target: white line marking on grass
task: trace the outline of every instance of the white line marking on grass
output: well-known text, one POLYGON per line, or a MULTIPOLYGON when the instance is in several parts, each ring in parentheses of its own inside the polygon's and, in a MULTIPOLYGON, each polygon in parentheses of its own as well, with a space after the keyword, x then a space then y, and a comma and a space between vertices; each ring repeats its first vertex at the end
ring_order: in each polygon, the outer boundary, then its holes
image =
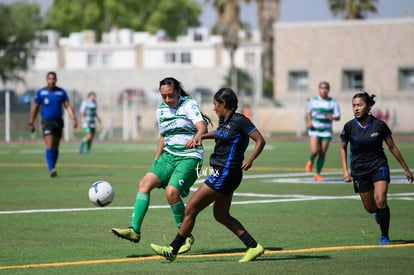
MULTIPOLYGON (((347 199, 358 200, 360 199, 358 195, 339 196, 316 196, 296 194, 287 195, 285 194, 268 194, 246 193, 235 193, 235 197, 256 197, 269 198, 267 199, 258 200, 238 201, 234 201, 231 203, 236 205, 259 204, 269 203, 292 202, 311 201, 320 200, 328 200, 347 199)), ((46 209, 11 210, 7 211, 0 211, 0 215, 15 214, 24 214, 47 213, 72 212, 97 211, 110 210, 130 210, 134 208, 131 206, 124 206, 126 207, 118 206, 107 206, 105 207, 77 208, 46 209)), ((388 199, 393 200, 414 200, 414 193, 388 193, 388 199)), ((155 209, 165 209, 171 207, 168 205, 153 205, 148 208, 155 209)))

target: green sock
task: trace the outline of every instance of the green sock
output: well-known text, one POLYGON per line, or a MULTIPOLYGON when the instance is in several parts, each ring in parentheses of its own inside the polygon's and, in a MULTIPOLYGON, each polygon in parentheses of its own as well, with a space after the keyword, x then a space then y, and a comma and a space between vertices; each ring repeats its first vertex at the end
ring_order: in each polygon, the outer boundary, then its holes
POLYGON ((316 170, 316 174, 320 174, 324 164, 325 158, 321 158, 319 157, 317 161, 316 170))
POLYGON ((182 225, 185 214, 185 206, 183 201, 181 199, 180 201, 173 205, 170 205, 171 209, 173 213, 174 219, 176 223, 178 229, 180 229, 182 225))
POLYGON ((309 158, 309 160, 313 163, 316 156, 312 155, 310 155, 309 158))
POLYGON ((150 199, 150 195, 145 193, 138 192, 137 194, 135 203, 132 216, 131 225, 133 227, 134 231, 139 233, 141 229, 141 225, 143 221, 145 215, 149 207, 150 199))
POLYGON ((90 140, 88 141, 86 141, 86 146, 87 150, 90 150, 91 149, 92 141, 90 140))

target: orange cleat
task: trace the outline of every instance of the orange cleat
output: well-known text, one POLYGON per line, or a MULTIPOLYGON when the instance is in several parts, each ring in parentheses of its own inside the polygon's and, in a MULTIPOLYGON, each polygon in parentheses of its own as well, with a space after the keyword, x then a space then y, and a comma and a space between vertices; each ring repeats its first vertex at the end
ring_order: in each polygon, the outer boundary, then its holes
POLYGON ((324 178, 319 174, 315 174, 314 176, 314 180, 317 181, 324 181, 324 178))
POLYGON ((305 168, 306 172, 308 173, 312 172, 313 165, 312 161, 308 160, 308 161, 305 168))

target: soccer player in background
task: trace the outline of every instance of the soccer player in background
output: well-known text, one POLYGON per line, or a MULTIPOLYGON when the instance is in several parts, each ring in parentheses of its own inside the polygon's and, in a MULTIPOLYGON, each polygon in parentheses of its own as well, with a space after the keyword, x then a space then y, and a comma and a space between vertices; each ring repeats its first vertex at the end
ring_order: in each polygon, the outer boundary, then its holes
POLYGON ((88 93, 87 99, 83 100, 80 107, 80 110, 82 122, 82 131, 84 135, 80 144, 79 145, 79 153, 82 154, 85 147, 85 155, 89 155, 91 151, 92 140, 93 141, 96 130, 96 121, 101 122, 100 118, 98 115, 97 110, 96 93, 92 91, 88 93))
POLYGON ((77 119, 70 105, 67 93, 64 89, 56 86, 57 80, 57 76, 55 72, 47 72, 47 86, 37 91, 34 101, 33 109, 31 113, 29 124, 29 128, 31 132, 35 131, 34 123, 40 108, 41 108, 41 119, 43 136, 46 147, 45 155, 50 177, 57 177, 56 164, 58 159, 60 142, 64 125, 63 120, 63 107, 66 109, 73 123, 73 127, 77 128, 77 119))
POLYGON ((187 204, 185 217, 182 225, 173 241, 168 245, 162 246, 151 244, 151 247, 155 253, 171 261, 175 260, 187 238, 190 236, 195 224, 196 218, 200 212, 211 204, 213 205, 213 211, 215 219, 226 227, 238 237, 244 244, 247 248, 245 255, 238 262, 248 262, 255 259, 265 252, 262 245, 258 244, 240 222, 229 213, 234 192, 241 183, 243 175, 243 170, 247 170, 251 168, 255 159, 260 155, 265 145, 265 140, 259 131, 251 121, 243 115, 236 112, 238 104, 238 100, 234 91, 229 88, 221 88, 214 96, 213 102, 215 111, 219 119, 219 124, 217 129, 201 136, 197 139, 193 139, 193 146, 200 146, 202 139, 215 139, 215 148, 210 158, 210 162, 213 172, 197 190, 192 196, 187 204), (251 138, 256 143, 249 156, 245 160, 244 155, 251 138))
POLYGON ((316 157, 317 157, 316 166, 314 177, 315 181, 322 181, 324 180, 321 174, 322 169, 324 165, 326 155, 332 136, 332 122, 340 120, 340 111, 339 104, 332 98, 328 96, 330 85, 326 80, 319 83, 319 95, 310 99, 308 103, 306 119, 310 144, 310 156, 305 169, 308 173, 312 172, 316 157))
MULTIPOLYGON (((207 125, 212 122, 199 109, 198 103, 185 92, 180 82, 170 76, 160 81, 159 86, 159 90, 163 101, 159 106, 156 113, 160 135, 157 149, 155 155, 155 160, 148 171, 140 181, 132 215, 131 226, 125 229, 117 228, 112 228, 112 232, 118 237, 129 240, 136 243, 140 241, 142 223, 150 204, 150 194, 153 189, 158 188, 164 188, 167 201, 170 205, 177 228, 181 228, 185 213, 185 205, 182 198, 188 196, 190 187, 195 183, 201 170, 203 162, 204 150, 202 145, 193 146, 193 140, 200 140, 202 134, 207 133, 207 125)), ((194 241, 193 236, 189 235, 179 253, 184 253, 189 251, 194 241)))
POLYGON ((352 100, 352 108, 355 118, 346 123, 340 135, 341 142, 340 151, 344 181, 349 182, 353 181, 355 193, 359 193, 363 204, 367 212, 374 213, 375 221, 379 224, 381 232, 379 245, 385 245, 389 244, 390 209, 387 203, 387 194, 390 181, 390 174, 388 161, 383 149, 384 140, 390 151, 404 170, 405 175, 411 184, 413 181, 413 176, 408 167, 399 150, 393 140, 391 131, 385 122, 371 115, 371 108, 375 103, 374 99, 376 95, 370 95, 365 91, 355 94, 352 100), (349 172, 347 164, 347 148, 349 142, 350 144, 350 161, 351 173, 349 172))

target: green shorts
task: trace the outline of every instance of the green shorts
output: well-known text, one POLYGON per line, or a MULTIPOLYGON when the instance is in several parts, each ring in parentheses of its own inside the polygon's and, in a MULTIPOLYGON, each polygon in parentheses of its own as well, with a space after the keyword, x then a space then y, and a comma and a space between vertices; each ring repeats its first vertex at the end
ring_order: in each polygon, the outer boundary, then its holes
POLYGON ((91 133, 90 134, 94 135, 96 131, 96 128, 87 127, 83 127, 82 131, 84 135, 91 133))
POLYGON ((152 165, 149 169, 149 172, 154 173, 161 180, 162 184, 159 188, 164 188, 169 185, 175 187, 180 193, 182 197, 186 197, 189 193, 189 189, 195 182, 199 175, 203 162, 203 160, 195 157, 176 156, 169 153, 164 152, 152 165))
POLYGON ((310 136, 313 137, 317 138, 319 142, 328 142, 332 140, 332 137, 326 137, 314 136, 310 136))

